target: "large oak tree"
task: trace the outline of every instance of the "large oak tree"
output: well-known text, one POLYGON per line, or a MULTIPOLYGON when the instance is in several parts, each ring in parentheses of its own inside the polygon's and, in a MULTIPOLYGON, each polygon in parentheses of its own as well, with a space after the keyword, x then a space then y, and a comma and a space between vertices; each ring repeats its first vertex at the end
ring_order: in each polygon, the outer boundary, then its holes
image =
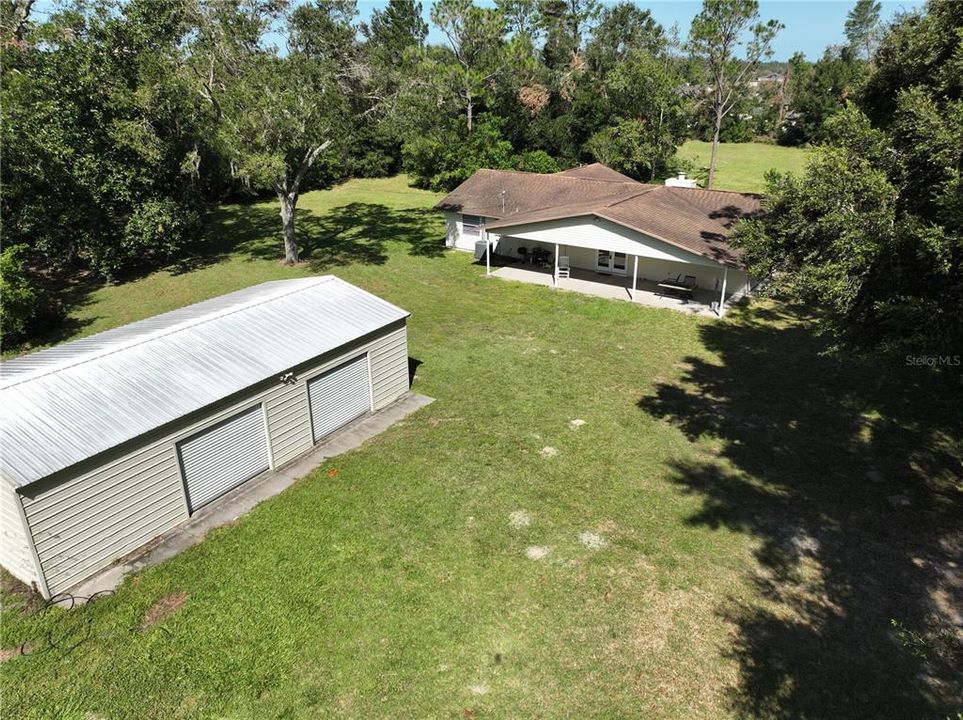
POLYGON ((342 3, 321 2, 295 9, 292 22, 291 8, 285 0, 252 0, 246 3, 201 2, 198 6, 198 35, 191 47, 190 67, 199 93, 215 113, 218 123, 218 137, 235 175, 256 189, 271 189, 279 201, 285 263, 297 263, 300 257, 295 230, 295 211, 301 193, 318 158, 336 142, 343 141, 348 131, 347 84, 351 83, 354 35, 346 27, 354 13, 342 3), (270 42, 270 35, 278 26, 291 31, 289 52, 283 56, 270 42))

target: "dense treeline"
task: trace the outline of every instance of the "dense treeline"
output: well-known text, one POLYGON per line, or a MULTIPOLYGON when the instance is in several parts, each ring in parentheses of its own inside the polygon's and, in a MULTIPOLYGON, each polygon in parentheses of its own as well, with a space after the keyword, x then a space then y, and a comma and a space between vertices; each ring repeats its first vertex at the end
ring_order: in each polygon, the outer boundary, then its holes
POLYGON ((930 0, 923 12, 902 16, 880 40, 863 80, 852 85, 853 102, 828 117, 814 130, 823 140, 803 177, 773 174, 768 181, 766 218, 745 224, 737 238, 755 275, 773 278, 772 289, 821 309, 820 327, 841 339, 872 347, 891 346, 928 357, 934 363, 958 364, 963 344, 963 4, 954 0, 930 0))
MULTIPOLYGON (((355 0, 75 0, 50 13, 31 15, 32 0, 14 0, 0 6, 2 68, 2 332, 5 340, 28 337, 63 314, 57 300, 78 277, 119 280, 203 250, 202 211, 212 201, 269 193, 277 198, 285 261, 298 261, 295 213, 300 192, 354 176, 377 176, 406 171, 417 186, 449 190, 481 167, 549 172, 596 159, 640 180, 658 180, 683 169, 712 184, 712 169, 688 167, 674 153, 687 138, 803 144, 832 141, 834 118, 854 99, 891 104, 869 114, 878 125, 896 106, 879 87, 892 40, 882 34, 876 0, 857 0, 846 26, 848 44, 831 48, 814 64, 797 54, 787 63, 770 62, 772 37, 782 28, 777 21, 760 23, 756 0, 706 0, 688 32, 660 26, 644 7, 625 1, 604 5, 596 0, 497 0, 494 7, 478 7, 470 0, 437 0, 426 12, 441 41, 428 43, 429 28, 418 0, 392 0, 360 22, 355 0)), ((898 27, 917 22, 915 14, 900 21, 898 27)))
MULTIPOLYGON (((438 0, 427 13, 444 40, 430 45, 422 5, 415 0, 392 0, 361 23, 354 0, 79 0, 57 4, 55 11, 32 14, 32 0, 13 0, 0 6, 2 30, 3 336, 8 340, 30 335, 63 313, 57 299, 78 277, 119 280, 198 252, 203 206, 229 197, 273 193, 279 203, 285 260, 298 261, 295 211, 301 191, 352 176, 375 176, 407 171, 419 187, 449 189, 483 166, 546 172, 597 159, 639 179, 656 179, 676 170, 675 147, 692 134, 705 134, 702 65, 683 45, 677 30, 664 30, 647 11, 627 1, 604 7, 596 0, 500 0, 494 8, 480 8, 468 0, 438 0)), ((722 15, 748 32, 757 15, 755 0, 707 0, 709 34, 722 15)), ((733 90, 741 102, 768 107, 772 100, 742 86, 733 90)), ((769 51, 763 45, 741 61, 753 70, 769 51)), ((730 125, 747 121, 744 113, 729 115, 723 138, 740 136, 730 125)))

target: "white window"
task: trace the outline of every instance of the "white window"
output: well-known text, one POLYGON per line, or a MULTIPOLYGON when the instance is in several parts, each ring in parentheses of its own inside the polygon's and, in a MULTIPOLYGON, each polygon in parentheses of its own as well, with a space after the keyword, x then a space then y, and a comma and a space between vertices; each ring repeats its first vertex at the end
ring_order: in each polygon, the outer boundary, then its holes
POLYGON ((484 218, 480 216, 468 215, 462 215, 462 234, 466 236, 472 236, 476 237, 480 236, 481 229, 484 225, 484 218))

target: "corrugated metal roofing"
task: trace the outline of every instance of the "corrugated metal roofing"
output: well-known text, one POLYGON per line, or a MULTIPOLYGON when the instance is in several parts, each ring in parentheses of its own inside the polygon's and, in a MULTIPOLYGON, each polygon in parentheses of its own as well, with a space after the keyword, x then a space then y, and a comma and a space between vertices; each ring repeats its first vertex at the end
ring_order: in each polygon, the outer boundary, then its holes
POLYGON ((21 487, 150 431, 408 316, 407 312, 332 275, 301 279, 269 282, 0 364, 0 474, 7 483, 21 487))

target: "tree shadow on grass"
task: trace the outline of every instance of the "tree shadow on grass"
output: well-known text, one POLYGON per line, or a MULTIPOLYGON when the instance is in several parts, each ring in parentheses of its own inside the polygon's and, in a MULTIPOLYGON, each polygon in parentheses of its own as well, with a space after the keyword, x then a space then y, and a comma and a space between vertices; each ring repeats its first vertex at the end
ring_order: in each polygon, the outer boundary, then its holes
POLYGON ((963 518, 960 481, 963 464, 963 400, 961 367, 940 371, 907 366, 904 357, 883 356, 872 358, 822 354, 823 344, 802 324, 771 310, 733 310, 728 321, 703 326, 703 343, 720 358, 718 363, 690 356, 687 371, 679 383, 663 384, 638 402, 641 409, 676 426, 692 440, 711 437, 722 441, 718 462, 674 462, 670 472, 683 491, 703 498, 702 510, 688 519, 691 524, 728 528, 757 538, 759 571, 751 580, 756 591, 750 603, 731 599, 720 612, 738 631, 729 651, 741 666, 741 680, 730 698, 737 714, 761 718, 945 718, 963 704, 963 681, 958 671, 963 630, 963 518))
MULTIPOLYGON (((425 257, 438 257, 444 252, 445 246, 437 214, 426 208, 393 209, 383 205, 356 202, 333 208, 321 215, 303 207, 296 210, 295 225, 301 259, 318 271, 349 264, 384 264, 388 258, 386 243, 406 243, 410 254, 425 257)), ((280 217, 263 204, 221 207, 211 215, 208 245, 199 249, 194 264, 187 269, 196 269, 199 263, 212 263, 231 253, 243 253, 255 259, 283 259, 283 247, 280 217)))
POLYGON ((50 306, 41 308, 26 337, 17 338, 12 342, 4 344, 3 352, 12 355, 30 352, 39 347, 56 344, 72 339, 97 319, 93 317, 78 318, 70 314, 92 303, 92 295, 103 283, 88 272, 58 275, 41 276, 39 282, 45 289, 43 296, 50 306))
MULTIPOLYGON (((440 257, 445 251, 444 233, 438 213, 428 208, 409 208, 393 209, 381 204, 356 202, 336 207, 320 215, 304 207, 296 210, 296 230, 302 258, 316 273, 352 263, 383 265, 388 259, 388 243, 405 243, 411 256, 440 257)), ((186 274, 221 262, 231 255, 240 253, 252 259, 281 261, 284 257, 280 215, 274 207, 261 202, 247 204, 225 205, 212 210, 208 215, 203 238, 186 254, 163 269, 175 275, 186 274)), ((38 324, 28 339, 4 350, 13 352, 28 351, 33 347, 55 344, 72 339, 96 318, 78 319, 69 315, 92 302, 92 294, 105 284, 88 273, 59 282, 53 294, 59 307, 51 309, 48 320, 38 324)), ((121 279, 119 283, 135 280, 155 270, 144 268, 121 279)))

